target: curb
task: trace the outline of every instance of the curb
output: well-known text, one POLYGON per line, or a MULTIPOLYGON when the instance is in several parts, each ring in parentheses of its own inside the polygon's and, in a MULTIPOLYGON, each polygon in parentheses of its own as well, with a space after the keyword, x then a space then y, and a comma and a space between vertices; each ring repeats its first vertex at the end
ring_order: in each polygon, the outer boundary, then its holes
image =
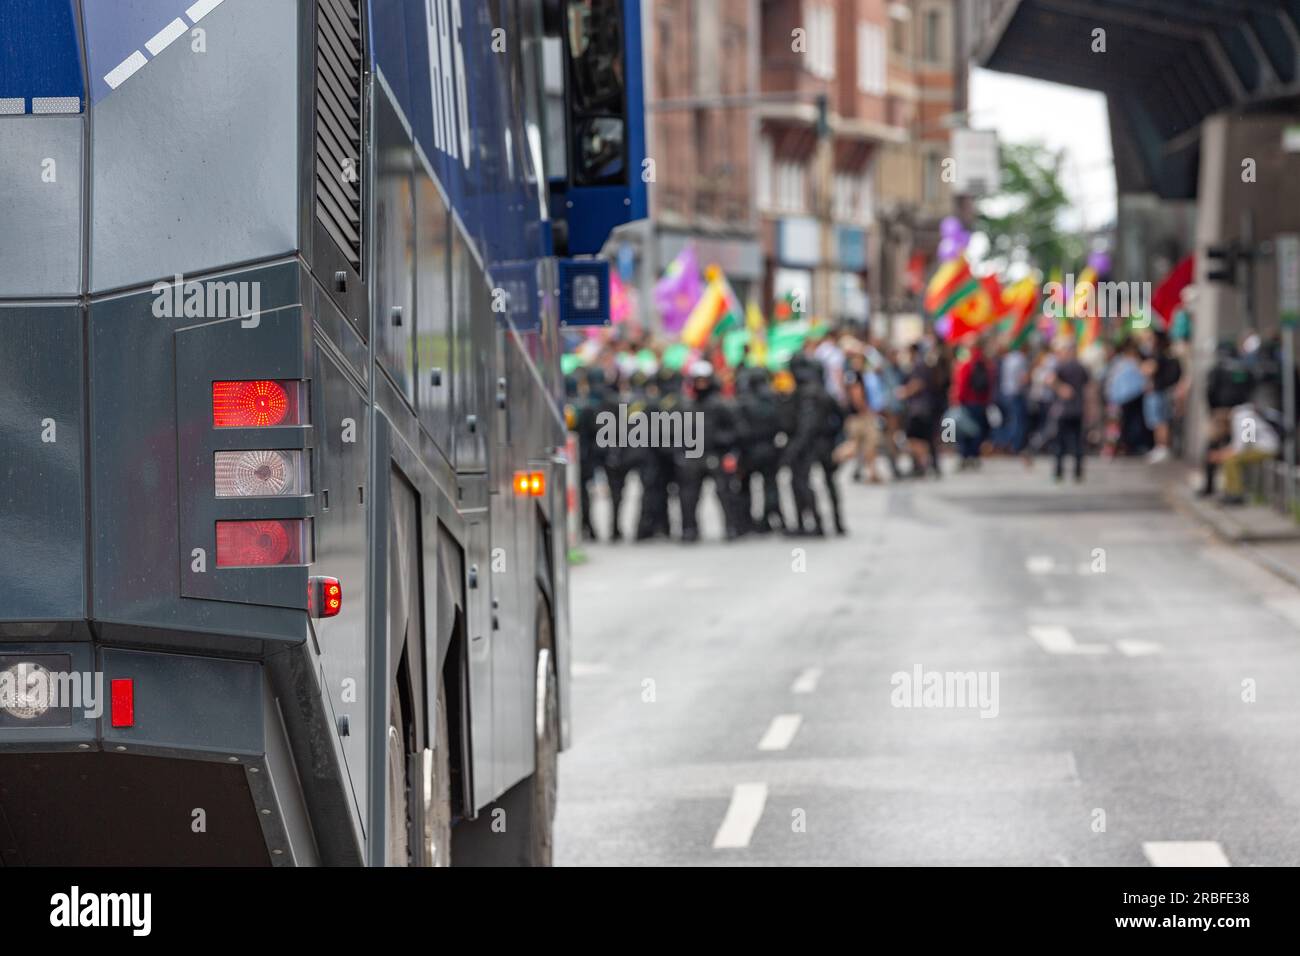
POLYGON ((1172 502, 1182 510, 1186 511, 1208 526, 1220 537, 1230 542, 1243 544, 1300 541, 1300 525, 1288 522, 1286 526, 1275 529, 1256 529, 1247 527, 1233 519, 1229 513, 1213 505, 1204 503, 1185 487, 1173 486, 1167 493, 1172 502))

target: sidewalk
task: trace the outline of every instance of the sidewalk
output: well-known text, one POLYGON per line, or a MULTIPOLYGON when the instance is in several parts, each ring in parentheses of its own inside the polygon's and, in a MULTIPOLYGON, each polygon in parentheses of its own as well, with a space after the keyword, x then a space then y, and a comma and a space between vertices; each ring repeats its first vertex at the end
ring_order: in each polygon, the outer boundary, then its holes
POLYGON ((1188 473, 1186 480, 1173 482, 1169 490, 1174 506, 1207 524, 1222 540, 1240 546, 1245 553, 1272 572, 1300 588, 1300 523, 1267 505, 1251 503, 1233 507, 1222 507, 1215 498, 1198 497, 1199 473, 1194 470, 1188 473))

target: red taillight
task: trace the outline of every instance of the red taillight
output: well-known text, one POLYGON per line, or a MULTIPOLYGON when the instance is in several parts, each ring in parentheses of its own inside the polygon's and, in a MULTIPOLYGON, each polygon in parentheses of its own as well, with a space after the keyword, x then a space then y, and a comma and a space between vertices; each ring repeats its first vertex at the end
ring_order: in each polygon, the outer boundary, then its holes
POLYGON ((111 727, 131 727, 134 723, 134 706, 133 679, 111 679, 110 684, 110 707, 111 727))
POLYGON ((342 593, 340 581, 331 577, 319 576, 310 578, 308 590, 308 609, 313 617, 324 618, 336 616, 341 610, 342 593))
POLYGON ((217 521, 216 526, 217 567, 250 567, 307 564, 307 526, 303 520, 260 520, 256 521, 217 521))
POLYGON ((251 381, 217 381, 212 384, 213 423, 215 427, 261 427, 302 424, 299 420, 298 382, 288 381, 255 380, 251 381))
POLYGON ((513 481, 513 489, 515 493, 520 496, 526 496, 530 494, 529 485, 529 473, 525 472, 516 472, 513 481))

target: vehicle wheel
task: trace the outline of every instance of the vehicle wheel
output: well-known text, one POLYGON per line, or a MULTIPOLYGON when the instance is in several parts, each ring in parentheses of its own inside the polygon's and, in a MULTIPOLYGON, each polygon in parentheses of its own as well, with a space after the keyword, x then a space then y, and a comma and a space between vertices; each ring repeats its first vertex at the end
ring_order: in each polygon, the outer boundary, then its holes
POLYGON ((402 718, 398 689, 395 683, 390 690, 391 701, 389 723, 386 738, 387 755, 388 803, 386 834, 387 854, 387 866, 407 866, 411 865, 410 840, 410 790, 407 772, 407 751, 404 722, 402 718))
POLYGON ((450 745, 443 680, 439 677, 437 688, 437 703, 435 714, 434 748, 423 751, 424 837, 424 858, 426 865, 438 867, 449 866, 451 857, 450 745))
POLYGON ((540 594, 537 603, 537 649, 535 715, 536 748, 535 771, 531 778, 533 815, 530 863, 536 866, 551 866, 553 851, 553 824, 557 802, 559 734, 558 685, 553 649, 553 638, 549 606, 540 594))
POLYGON ((493 803, 481 809, 476 819, 458 821, 453 831, 453 855, 456 865, 483 866, 550 866, 553 854, 553 823, 556 809, 559 736, 558 687, 550 611, 544 596, 539 592, 536 599, 534 656, 535 700, 534 720, 535 754, 534 772, 511 787, 493 803))

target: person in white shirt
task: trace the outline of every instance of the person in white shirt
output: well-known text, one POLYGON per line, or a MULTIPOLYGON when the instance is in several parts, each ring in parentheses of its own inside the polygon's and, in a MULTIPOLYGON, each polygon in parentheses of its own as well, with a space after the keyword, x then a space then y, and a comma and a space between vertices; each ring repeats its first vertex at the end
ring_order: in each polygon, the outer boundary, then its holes
POLYGON ((813 350, 813 356, 822 366, 826 389, 843 408, 845 404, 845 395, 843 383, 843 373, 845 362, 845 351, 838 345, 832 333, 827 331, 813 350))
POLYGON ((1225 493, 1220 503, 1227 505, 1244 504, 1243 470, 1246 465, 1272 460, 1277 455, 1280 443, 1277 432, 1250 401, 1233 407, 1231 414, 1229 439, 1227 444, 1210 452, 1207 459, 1213 464, 1221 464, 1223 468, 1225 493))

